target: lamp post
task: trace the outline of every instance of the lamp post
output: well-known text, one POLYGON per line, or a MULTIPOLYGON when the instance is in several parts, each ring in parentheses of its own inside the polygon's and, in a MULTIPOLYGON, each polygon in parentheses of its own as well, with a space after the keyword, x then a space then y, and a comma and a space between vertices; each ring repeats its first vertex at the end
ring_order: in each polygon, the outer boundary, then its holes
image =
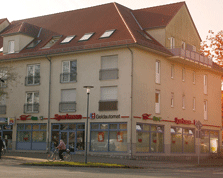
POLYGON ((89 101, 90 89, 95 87, 91 86, 85 86, 82 88, 86 88, 87 90, 87 117, 86 128, 85 126, 86 130, 85 128, 86 132, 86 136, 85 151, 85 164, 87 164, 87 151, 88 145, 87 147, 88 143, 88 119, 89 105, 89 101))

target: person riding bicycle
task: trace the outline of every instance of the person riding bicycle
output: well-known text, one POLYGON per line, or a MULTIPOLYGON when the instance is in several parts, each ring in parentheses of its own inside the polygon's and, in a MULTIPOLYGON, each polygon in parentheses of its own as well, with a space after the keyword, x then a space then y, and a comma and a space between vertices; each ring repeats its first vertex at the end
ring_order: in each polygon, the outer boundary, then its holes
POLYGON ((3 142, 1 138, 1 135, 0 138, 0 158, 1 160, 1 155, 2 149, 4 146, 3 142))
POLYGON ((56 148, 60 149, 59 150, 59 154, 60 160, 64 160, 63 157, 62 153, 65 152, 66 152, 66 146, 64 142, 62 141, 64 140, 60 140, 60 143, 56 148))

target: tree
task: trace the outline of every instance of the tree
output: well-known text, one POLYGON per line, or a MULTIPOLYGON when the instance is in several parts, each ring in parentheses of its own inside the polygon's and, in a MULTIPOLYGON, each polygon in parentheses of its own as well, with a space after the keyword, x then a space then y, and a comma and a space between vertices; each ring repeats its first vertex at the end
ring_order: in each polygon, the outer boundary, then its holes
POLYGON ((201 44, 201 53, 206 56, 209 57, 210 57, 215 61, 221 66, 223 67, 223 31, 221 31, 216 34, 212 31, 211 30, 208 32, 209 34, 206 39, 206 41, 203 41, 201 44))

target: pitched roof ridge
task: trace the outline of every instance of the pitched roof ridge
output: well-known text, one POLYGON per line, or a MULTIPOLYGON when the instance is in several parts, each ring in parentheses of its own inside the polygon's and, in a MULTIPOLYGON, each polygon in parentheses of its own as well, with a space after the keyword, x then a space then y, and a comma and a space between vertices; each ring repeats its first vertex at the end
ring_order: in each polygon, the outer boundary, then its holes
POLYGON ((125 20, 122 15, 116 4, 118 3, 115 2, 113 3, 118 13, 124 24, 129 32, 135 43, 137 42, 137 41, 132 32, 125 20))

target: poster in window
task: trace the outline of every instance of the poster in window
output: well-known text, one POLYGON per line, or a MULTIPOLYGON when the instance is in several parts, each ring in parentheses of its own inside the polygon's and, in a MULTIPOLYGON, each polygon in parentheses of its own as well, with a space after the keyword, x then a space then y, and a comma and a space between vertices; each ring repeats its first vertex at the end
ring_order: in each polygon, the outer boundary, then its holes
POLYGON ((117 132, 117 141, 119 142, 123 142, 123 133, 119 132, 117 132))
POLYGON ((98 132, 98 142, 104 142, 104 133, 102 132, 98 132))

